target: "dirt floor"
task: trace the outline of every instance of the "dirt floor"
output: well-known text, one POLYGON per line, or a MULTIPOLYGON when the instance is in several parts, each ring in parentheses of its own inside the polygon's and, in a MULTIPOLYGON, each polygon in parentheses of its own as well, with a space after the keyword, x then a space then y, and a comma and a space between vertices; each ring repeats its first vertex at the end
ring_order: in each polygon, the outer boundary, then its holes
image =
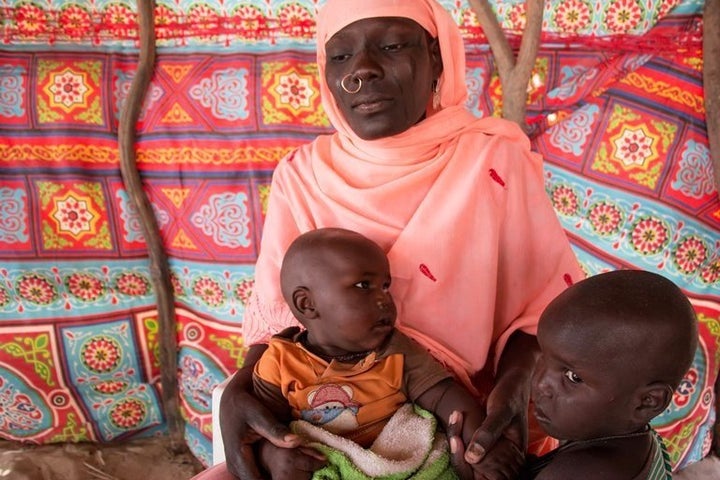
POLYGON ((153 438, 133 441, 115 445, 81 444, 65 444, 37 446, 14 443, 0 440, 0 480, 185 480, 189 479, 202 470, 201 464, 188 452, 174 455, 166 438, 153 438))

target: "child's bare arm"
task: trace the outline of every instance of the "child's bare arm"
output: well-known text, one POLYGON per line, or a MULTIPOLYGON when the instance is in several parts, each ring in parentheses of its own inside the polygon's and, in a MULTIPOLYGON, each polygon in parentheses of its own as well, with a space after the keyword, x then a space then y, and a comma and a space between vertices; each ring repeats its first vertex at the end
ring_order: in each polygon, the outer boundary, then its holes
POLYGON ((447 378, 429 389, 415 401, 423 408, 435 414, 443 426, 447 431, 450 416, 454 410, 462 413, 464 418, 461 437, 465 445, 471 440, 475 430, 479 428, 485 418, 484 408, 478 402, 466 389, 451 378, 447 378))
MULTIPOLYGON (((465 388, 451 379, 446 379, 430 389, 416 400, 417 404, 436 415, 447 431, 452 448, 453 436, 462 442, 462 446, 455 446, 464 450, 464 446, 471 442, 476 431, 481 425, 485 417, 485 410, 465 388), (452 415, 453 425, 449 424, 452 415)), ((467 464, 454 452, 454 464, 463 478, 485 479, 489 478, 510 480, 516 477, 524 461, 524 453, 509 439, 502 437, 496 443, 479 463, 467 464)))

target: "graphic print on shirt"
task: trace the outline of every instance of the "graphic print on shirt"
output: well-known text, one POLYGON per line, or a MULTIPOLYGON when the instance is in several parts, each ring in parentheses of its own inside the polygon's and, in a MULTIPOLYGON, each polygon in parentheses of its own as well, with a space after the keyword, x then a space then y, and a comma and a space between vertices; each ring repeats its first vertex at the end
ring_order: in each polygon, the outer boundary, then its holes
POLYGON ((320 426, 333 433, 340 434, 355 430, 358 426, 357 415, 360 405, 352 399, 354 390, 348 385, 326 384, 320 386, 308 394, 308 404, 312 408, 300 411, 302 419, 316 425, 320 426))

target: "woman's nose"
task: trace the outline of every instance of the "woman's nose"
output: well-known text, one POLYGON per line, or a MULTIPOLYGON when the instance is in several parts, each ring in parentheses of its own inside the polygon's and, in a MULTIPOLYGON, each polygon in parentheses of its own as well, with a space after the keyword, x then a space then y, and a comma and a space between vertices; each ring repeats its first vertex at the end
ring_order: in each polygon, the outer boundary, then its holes
POLYGON ((353 76, 362 80, 366 81, 373 78, 382 76, 382 68, 376 57, 376 54, 368 49, 363 49, 356 53, 353 58, 352 71, 353 76))

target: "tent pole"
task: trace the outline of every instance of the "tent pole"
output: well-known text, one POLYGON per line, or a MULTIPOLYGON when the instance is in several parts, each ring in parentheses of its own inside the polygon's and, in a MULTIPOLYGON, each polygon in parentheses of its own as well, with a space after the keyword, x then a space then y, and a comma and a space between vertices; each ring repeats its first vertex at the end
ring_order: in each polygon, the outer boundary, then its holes
POLYGON ((148 248, 150 274, 157 300, 160 344, 159 355, 161 374, 161 394, 163 409, 169 432, 171 447, 176 453, 184 450, 184 429, 179 409, 177 367, 177 344, 174 299, 169 266, 158 224, 149 199, 144 190, 136 162, 136 126, 153 72, 155 59, 154 0, 138 0, 139 53, 138 68, 132 82, 128 96, 121 111, 118 132, 121 175, 127 192, 139 215, 143 232, 148 248))

